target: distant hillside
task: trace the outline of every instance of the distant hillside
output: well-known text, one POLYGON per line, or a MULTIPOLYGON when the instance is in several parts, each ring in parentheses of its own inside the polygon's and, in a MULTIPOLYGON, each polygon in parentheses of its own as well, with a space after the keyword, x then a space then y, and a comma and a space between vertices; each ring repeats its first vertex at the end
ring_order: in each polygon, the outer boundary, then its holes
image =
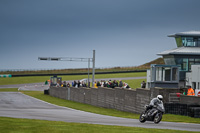
MULTIPOLYGON (((26 74, 60 74, 77 73, 86 73, 88 72, 88 68, 84 68, 80 69, 62 69, 46 70, 28 70, 30 71, 26 70, 22 71, 23 70, 17 71, 4 71, 0 72, 0 74, 9 74, 16 75, 23 74, 21 75, 26 74)), ((164 62, 163 58, 159 58, 154 60, 139 66, 122 67, 103 68, 97 68, 96 67, 95 72, 112 72, 129 71, 133 71, 144 70, 149 69, 151 64, 164 64, 164 62)), ((90 68, 90 72, 92 72, 92 68, 90 68)))
POLYGON ((164 61, 164 59, 162 58, 158 58, 154 60, 144 64, 138 67, 145 68, 150 68, 150 65, 153 64, 165 64, 164 61))

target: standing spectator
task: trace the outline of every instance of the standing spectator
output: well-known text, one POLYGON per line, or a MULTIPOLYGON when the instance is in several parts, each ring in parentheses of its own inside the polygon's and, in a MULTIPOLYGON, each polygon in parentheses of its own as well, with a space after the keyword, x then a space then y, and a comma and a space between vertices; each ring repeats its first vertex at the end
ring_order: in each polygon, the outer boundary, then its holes
POLYGON ((85 82, 82 81, 82 87, 87 87, 85 82))
POLYGON ((67 87, 70 87, 70 85, 71 84, 67 83, 67 87))
POLYGON ((120 79, 119 81, 119 87, 122 87, 123 85, 123 83, 120 79))
POLYGON ((187 95, 192 96, 194 96, 195 95, 194 90, 190 87, 192 86, 188 86, 188 88, 187 95))
POLYGON ((77 87, 78 86, 76 81, 74 81, 73 87, 77 87))
POLYGON ((100 82, 98 80, 97 83, 97 87, 101 86, 100 82))
POLYGON ((128 88, 129 90, 130 87, 126 82, 126 88, 128 88))
POLYGON ((114 86, 112 82, 111 81, 110 79, 109 84, 109 88, 114 88, 114 86))
POLYGON ((74 87, 74 82, 72 82, 72 87, 74 87))
POLYGON ((118 83, 115 79, 113 82, 113 88, 116 87, 118 87, 118 83))
POLYGON ((81 84, 79 80, 78 79, 78 83, 77 86, 80 87, 80 83, 81 84))
POLYGON ((101 83, 101 87, 105 87, 104 86, 105 81, 101 80, 100 85, 101 83))
POLYGON ((64 81, 63 86, 63 87, 67 87, 66 82, 67 81, 64 81))
POLYGON ((110 88, 110 81, 107 82, 107 87, 110 88))
POLYGON ((123 86, 123 88, 126 88, 127 85, 124 81, 123 86))
POLYGON ((107 83, 108 82, 104 81, 104 87, 107 87, 107 83))
POLYGON ((60 84, 58 83, 57 82, 56 87, 60 87, 60 84))
POLYGON ((184 88, 183 93, 183 95, 186 95, 186 92, 184 88))
POLYGON ((146 84, 144 80, 141 84, 141 88, 146 88, 146 84))
POLYGON ((96 80, 94 83, 94 88, 98 88, 97 85, 96 80))

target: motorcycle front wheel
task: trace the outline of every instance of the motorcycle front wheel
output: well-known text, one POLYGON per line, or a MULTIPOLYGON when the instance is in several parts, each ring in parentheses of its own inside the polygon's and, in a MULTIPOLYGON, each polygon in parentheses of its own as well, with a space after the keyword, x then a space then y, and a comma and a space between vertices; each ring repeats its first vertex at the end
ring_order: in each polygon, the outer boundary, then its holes
POLYGON ((157 124, 162 120, 162 115, 163 114, 159 113, 155 115, 154 119, 154 123, 157 124))
POLYGON ((145 118, 145 114, 146 113, 142 112, 139 119, 140 122, 143 123, 147 120, 145 118))

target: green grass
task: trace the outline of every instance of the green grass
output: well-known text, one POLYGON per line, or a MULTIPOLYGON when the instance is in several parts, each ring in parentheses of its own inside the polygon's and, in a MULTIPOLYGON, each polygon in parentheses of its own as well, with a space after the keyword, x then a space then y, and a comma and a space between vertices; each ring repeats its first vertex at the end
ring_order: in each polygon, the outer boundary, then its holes
POLYGON ((128 83, 128 84, 132 89, 141 88, 141 82, 144 81, 146 82, 146 79, 135 79, 131 80, 124 80, 122 81, 128 83))
POLYGON ((36 120, 26 119, 8 118, 4 117, 0 117, 0 129, 1 133, 65 133, 63 132, 70 133, 153 133, 190 133, 190 131, 179 131, 175 130, 159 129, 152 129, 133 127, 113 126, 102 125, 90 124, 76 123, 72 123, 56 121, 36 120))
MULTIPOLYGON (((18 77, 4 78, 0 78, 0 85, 6 85, 15 84, 19 84, 32 83, 45 82, 45 81, 50 79, 51 76, 31 76, 29 77, 18 77)), ((146 72, 138 72, 134 73, 128 73, 112 74, 96 74, 95 77, 96 79, 107 78, 115 78, 132 77, 141 77, 146 76, 146 72)), ((80 80, 85 78, 89 78, 88 77, 87 75, 70 75, 66 76, 58 76, 63 78, 61 79, 63 80, 80 80)), ((90 75, 90 78, 92 78, 92 75, 90 75)))

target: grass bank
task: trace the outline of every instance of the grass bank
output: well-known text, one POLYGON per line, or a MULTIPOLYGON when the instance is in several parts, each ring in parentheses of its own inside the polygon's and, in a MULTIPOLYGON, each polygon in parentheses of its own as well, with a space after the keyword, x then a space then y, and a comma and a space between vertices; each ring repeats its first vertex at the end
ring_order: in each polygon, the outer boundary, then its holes
POLYGON ((179 131, 175 130, 159 129, 152 129, 133 127, 111 126, 103 125, 88 124, 76 123, 71 123, 55 121, 36 120, 26 119, 8 118, 4 117, 0 117, 1 122, 0 125, 0 129, 1 133, 10 133, 8 132, 17 133, 61 133, 65 132, 70 133, 115 133, 152 133, 150 132, 157 133, 192 133, 189 131, 179 131))

